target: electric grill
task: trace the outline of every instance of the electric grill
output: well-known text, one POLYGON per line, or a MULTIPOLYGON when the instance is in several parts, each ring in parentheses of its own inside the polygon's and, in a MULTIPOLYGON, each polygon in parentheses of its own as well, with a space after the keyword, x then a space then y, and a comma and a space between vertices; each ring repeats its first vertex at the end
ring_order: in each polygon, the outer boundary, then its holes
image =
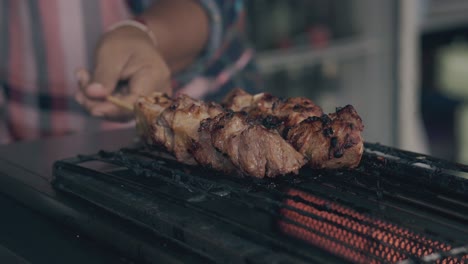
POLYGON ((81 155, 73 158, 57 161, 54 165, 54 188, 76 198, 144 230, 149 234, 166 239, 182 247, 195 256, 191 261, 206 263, 345 263, 468 263, 468 166, 448 162, 428 156, 366 142, 363 158, 359 167, 352 170, 319 170, 303 169, 298 176, 288 176, 272 179, 239 178, 205 169, 181 165, 162 152, 150 151, 141 146, 126 148, 113 152, 104 151, 91 155, 81 155))

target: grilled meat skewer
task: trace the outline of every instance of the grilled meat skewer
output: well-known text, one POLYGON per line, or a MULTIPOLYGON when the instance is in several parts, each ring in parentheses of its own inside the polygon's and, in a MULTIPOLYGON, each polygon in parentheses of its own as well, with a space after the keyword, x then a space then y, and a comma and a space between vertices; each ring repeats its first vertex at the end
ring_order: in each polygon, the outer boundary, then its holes
POLYGON ((242 90, 235 90, 223 101, 223 105, 231 110, 224 109, 218 104, 199 101, 183 95, 173 99, 157 93, 152 96, 139 99, 135 105, 138 129, 147 144, 162 147, 175 156, 177 160, 185 164, 206 166, 222 172, 247 174, 256 177, 271 177, 296 172, 306 163, 313 168, 350 168, 358 166, 363 150, 363 140, 361 134, 363 127, 362 120, 351 105, 339 109, 334 113, 327 115, 307 98, 291 98, 284 100, 266 93, 251 95, 242 90))
POLYGON ((143 99, 136 103, 135 108, 139 122, 140 130, 148 134, 142 135, 151 146, 160 146, 175 156, 177 160, 185 164, 192 165, 200 164, 223 172, 246 174, 256 177, 272 177, 285 174, 296 173, 306 162, 305 158, 280 136, 277 131, 265 128, 261 123, 261 119, 251 119, 244 113, 235 113, 223 110, 220 105, 213 103, 207 103, 195 100, 183 94, 174 100, 169 100, 163 95, 143 99), (159 105, 151 107, 152 102, 163 102, 159 105))

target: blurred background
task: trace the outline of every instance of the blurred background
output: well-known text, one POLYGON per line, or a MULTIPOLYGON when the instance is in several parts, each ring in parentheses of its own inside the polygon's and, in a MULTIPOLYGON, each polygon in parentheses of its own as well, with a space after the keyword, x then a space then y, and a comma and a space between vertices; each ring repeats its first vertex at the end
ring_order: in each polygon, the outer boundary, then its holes
POLYGON ((247 6, 250 37, 257 51, 259 67, 264 77, 266 90, 278 96, 307 96, 323 107, 326 112, 333 112, 335 107, 350 104, 354 105, 365 122, 365 140, 394 146, 468 164, 468 1, 463 0, 256 0, 246 2, 247 6))

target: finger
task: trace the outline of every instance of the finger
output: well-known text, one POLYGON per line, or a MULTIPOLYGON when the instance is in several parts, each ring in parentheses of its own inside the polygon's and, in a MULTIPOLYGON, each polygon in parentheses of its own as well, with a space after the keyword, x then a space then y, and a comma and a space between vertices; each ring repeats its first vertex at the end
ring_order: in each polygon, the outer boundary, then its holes
POLYGON ((83 105, 85 98, 84 94, 83 94, 86 87, 89 83, 90 79, 90 75, 88 71, 85 69, 82 68, 75 71, 75 75, 77 79, 78 85, 78 89, 75 94, 75 98, 78 103, 82 105, 83 105))
POLYGON ((131 113, 133 113, 129 111, 125 112, 116 105, 106 101, 93 101, 85 97, 82 92, 77 92, 75 97, 78 102, 83 106, 90 115, 97 117, 103 117, 110 120, 123 121, 127 120, 131 118, 131 113))
POLYGON ((75 100, 88 112, 93 115, 98 116, 103 115, 95 111, 93 114, 93 109, 97 106, 103 103, 103 101, 100 101, 92 100, 86 97, 80 89, 75 95, 75 100))
POLYGON ((120 74, 125 64, 128 59, 127 57, 111 56, 105 52, 101 52, 97 57, 96 66, 93 72, 92 77, 90 84, 86 86, 84 94, 88 97, 92 99, 99 99, 103 100, 115 90, 116 85, 120 78, 120 74))
MULTIPOLYGON (((91 110, 91 115, 103 117, 109 120, 122 121, 126 121, 132 119, 134 115, 132 111, 110 101, 106 101, 106 102, 95 105, 91 110)), ((135 102, 138 97, 139 96, 131 94, 133 95, 128 95, 124 97, 121 96, 117 97, 119 101, 124 101, 135 102)))
POLYGON ((77 80, 78 85, 78 89, 75 94, 75 99, 81 106, 84 102, 84 94, 83 96, 84 88, 88 85, 90 78, 90 76, 87 70, 83 68, 80 68, 75 71, 75 76, 77 80))
POLYGON ((85 87, 89 84, 90 80, 90 76, 89 72, 85 69, 83 68, 79 68, 75 73, 76 79, 77 77, 78 84, 80 89, 84 89, 84 87, 85 87))
POLYGON ((133 114, 133 103, 138 97, 134 95, 127 93, 123 94, 115 93, 112 95, 107 97, 105 101, 101 101, 97 104, 93 104, 90 110, 91 114, 97 116, 101 116, 113 120, 120 120, 119 116, 122 114, 124 121, 129 113, 133 114), (112 97, 112 100, 108 99, 112 97))
POLYGON ((102 101, 113 91, 109 91, 105 89, 103 85, 99 83, 94 82, 84 87, 84 93, 88 98, 89 99, 94 100, 98 100, 102 101))
MULTIPOLYGON (((120 105, 116 104, 113 101, 97 100, 90 99, 84 95, 84 93, 79 89, 75 95, 75 100, 93 116, 98 117, 103 117, 110 120, 121 121, 126 121, 132 118, 133 114, 132 110, 129 111, 128 107, 124 108, 120 105)), ((118 97, 119 102, 125 100, 121 98, 121 96, 116 95, 113 97, 118 97)), ((133 101, 137 98, 132 98, 127 100, 133 101)))
POLYGON ((78 81, 79 88, 75 94, 75 100, 87 110, 90 111, 90 109, 94 107, 95 105, 99 103, 99 100, 97 100, 89 99, 85 94, 85 90, 89 85, 90 79, 90 75, 88 71, 84 69, 78 69, 75 74, 78 81))
POLYGON ((166 93, 172 96, 171 82, 170 84, 171 73, 163 58, 156 53, 150 52, 153 56, 145 57, 135 55, 130 57, 128 62, 122 70, 122 76, 129 80, 128 86, 129 84, 130 94, 147 95, 155 91, 166 93))

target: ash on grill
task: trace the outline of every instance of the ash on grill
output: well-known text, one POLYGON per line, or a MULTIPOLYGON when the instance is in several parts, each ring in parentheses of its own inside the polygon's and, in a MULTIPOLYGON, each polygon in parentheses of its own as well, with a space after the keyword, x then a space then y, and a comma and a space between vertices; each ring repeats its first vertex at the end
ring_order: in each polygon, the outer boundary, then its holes
POLYGON ((351 170, 302 170, 299 175, 277 179, 266 179, 239 178, 187 166, 182 166, 160 153, 149 152, 141 148, 126 149, 116 152, 101 152, 95 155, 83 156, 57 162, 54 170, 56 178, 54 186, 60 190, 79 197, 115 214, 125 218, 157 234, 182 243, 193 252, 202 256, 209 262, 272 263, 288 262, 301 263, 341 263, 345 261, 359 263, 468 263, 468 166, 451 163, 431 157, 374 144, 366 143, 363 159, 359 168, 351 170))

